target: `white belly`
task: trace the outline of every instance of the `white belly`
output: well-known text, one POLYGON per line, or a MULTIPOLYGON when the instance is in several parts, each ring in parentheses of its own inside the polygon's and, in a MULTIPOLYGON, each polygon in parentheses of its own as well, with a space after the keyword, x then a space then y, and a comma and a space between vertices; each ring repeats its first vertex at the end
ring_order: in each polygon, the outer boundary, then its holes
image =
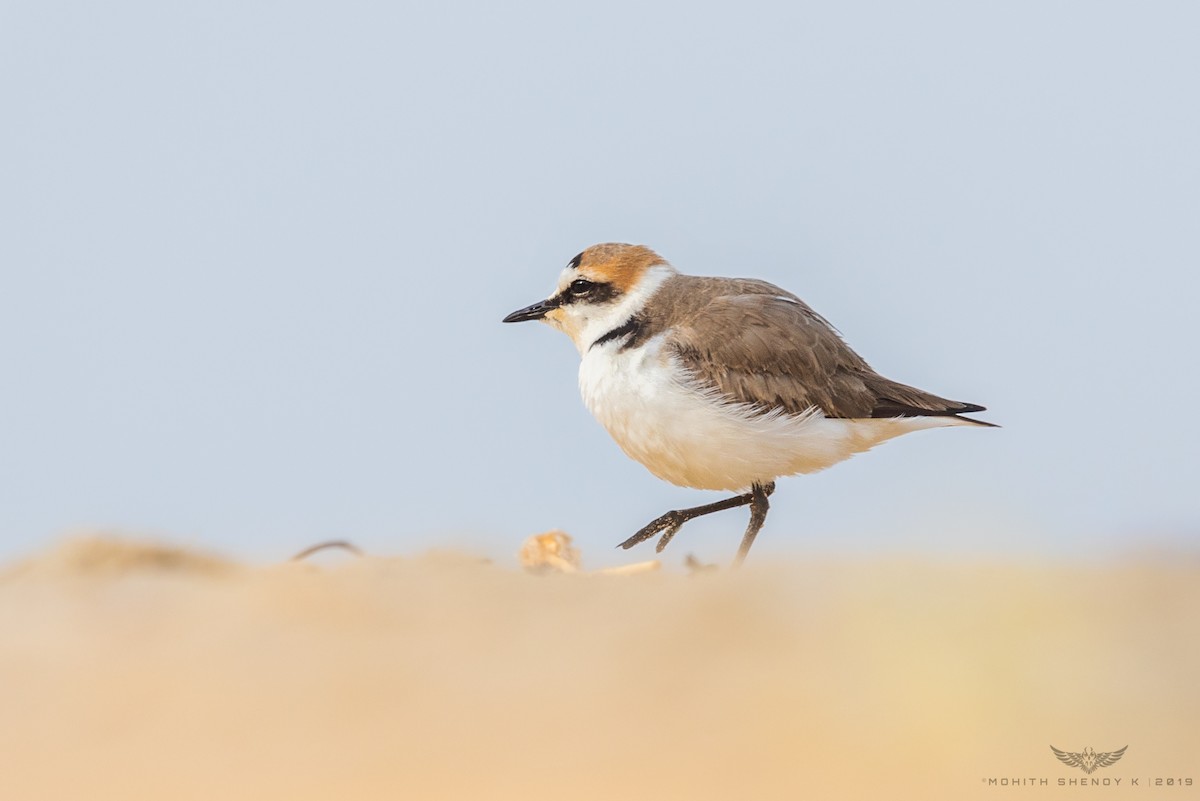
POLYGON ((740 491, 782 476, 819 471, 890 438, 923 428, 960 424, 955 418, 830 419, 814 409, 802 415, 758 414, 742 406, 725 403, 688 385, 686 374, 662 355, 658 341, 652 340, 641 347, 621 352, 616 345, 592 349, 583 355, 579 377, 583 401, 627 455, 643 464, 656 476, 677 485, 702 489, 740 491))

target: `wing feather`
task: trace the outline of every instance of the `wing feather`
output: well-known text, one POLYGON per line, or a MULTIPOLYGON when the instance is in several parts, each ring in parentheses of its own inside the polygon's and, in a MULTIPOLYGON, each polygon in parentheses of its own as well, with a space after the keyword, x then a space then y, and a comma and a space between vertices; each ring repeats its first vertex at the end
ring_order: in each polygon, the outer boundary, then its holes
POLYGON ((767 282, 735 279, 696 279, 704 290, 677 304, 682 313, 674 321, 665 345, 669 353, 701 384, 733 403, 749 405, 765 413, 780 411, 797 416, 816 406, 828 417, 851 418, 952 415, 983 409, 979 406, 954 402, 882 377, 842 340, 837 330, 799 298, 767 282))
POLYGON ((1096 755, 1096 764, 1100 767, 1107 767, 1118 761, 1123 755, 1128 746, 1122 748, 1113 752, 1109 752, 1101 753, 1096 755))

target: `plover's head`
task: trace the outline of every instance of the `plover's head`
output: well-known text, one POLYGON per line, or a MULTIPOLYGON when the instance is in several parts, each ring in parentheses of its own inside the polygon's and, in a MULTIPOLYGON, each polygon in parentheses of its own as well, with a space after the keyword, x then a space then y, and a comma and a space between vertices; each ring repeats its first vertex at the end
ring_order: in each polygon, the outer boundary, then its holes
POLYGON ((514 312, 506 317, 503 322, 541 320, 568 334, 582 353, 600 336, 627 321, 637 313, 662 282, 674 272, 664 259, 645 246, 613 243, 590 246, 570 261, 560 275, 555 292, 547 299, 514 312))

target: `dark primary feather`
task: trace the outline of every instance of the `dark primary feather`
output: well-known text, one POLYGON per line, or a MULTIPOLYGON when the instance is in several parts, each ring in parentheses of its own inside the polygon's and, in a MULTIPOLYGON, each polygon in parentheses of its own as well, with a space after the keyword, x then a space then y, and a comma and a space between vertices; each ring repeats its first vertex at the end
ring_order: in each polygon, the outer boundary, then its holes
POLYGON ((779 410, 796 415, 816 405, 829 417, 854 418, 921 416, 951 416, 983 410, 982 406, 952 401, 882 377, 843 341, 834 328, 799 298, 764 281, 678 276, 664 286, 648 311, 660 310, 662 327, 673 326, 677 330, 667 338, 666 347, 703 384, 711 386, 733 402, 749 404, 766 411, 779 410), (722 336, 701 335, 701 331, 722 331, 722 336))

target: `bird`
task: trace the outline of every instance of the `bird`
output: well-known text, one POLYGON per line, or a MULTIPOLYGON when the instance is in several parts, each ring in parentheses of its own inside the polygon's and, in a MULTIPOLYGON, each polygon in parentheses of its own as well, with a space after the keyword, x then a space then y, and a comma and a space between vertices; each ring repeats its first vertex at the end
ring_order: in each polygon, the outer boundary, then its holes
POLYGON ((687 521, 719 511, 749 505, 750 517, 733 565, 743 563, 767 517, 770 497, 780 477, 817 472, 902 434, 924 429, 953 426, 997 427, 963 415, 986 410, 981 405, 950 400, 883 377, 846 344, 837 329, 794 294, 763 280, 682 274, 648 246, 606 242, 589 247, 567 262, 550 297, 508 314, 502 322, 541 321, 567 334, 580 353, 579 384, 584 403, 625 453, 660 479, 682 487, 737 493, 714 503, 666 512, 618 545, 625 550, 658 535, 656 550, 660 553, 687 521))

